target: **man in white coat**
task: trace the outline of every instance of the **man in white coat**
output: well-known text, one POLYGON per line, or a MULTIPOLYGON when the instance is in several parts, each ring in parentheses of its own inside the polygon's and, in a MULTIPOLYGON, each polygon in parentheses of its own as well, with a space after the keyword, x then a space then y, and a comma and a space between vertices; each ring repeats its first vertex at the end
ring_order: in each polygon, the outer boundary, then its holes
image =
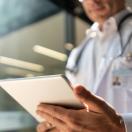
MULTIPOLYGON (((95 22, 89 30, 84 40, 80 46, 73 50, 69 58, 67 65, 67 76, 73 84, 81 84, 97 95, 102 97, 114 107, 118 112, 122 113, 128 117, 131 116, 132 110, 132 104, 131 106, 132 100, 132 17, 131 10, 126 8, 124 0, 119 1, 117 0, 102 0, 106 4, 106 8, 101 10, 101 5, 103 9, 103 6, 101 0, 84 0, 83 2, 83 6, 88 16, 95 22)), ((129 126, 127 127, 132 127, 129 122, 129 126)))
MULTIPOLYGON (((74 84, 80 84, 86 87, 90 91, 95 94, 101 97, 112 105, 117 112, 121 113, 123 117, 127 127, 128 131, 132 131, 132 101, 132 85, 131 87, 132 81, 132 18, 131 11, 125 7, 125 0, 81 0, 83 6, 86 13, 91 20, 95 22, 92 26, 87 33, 86 37, 80 46, 74 49, 70 55, 66 68, 67 68, 66 74, 70 81, 74 84)), ((41 105, 39 109, 41 112, 45 111, 46 107, 43 110, 41 105)), ((96 131, 99 129, 103 132, 103 129, 100 127, 93 130, 96 131)), ((105 129, 108 131, 113 129, 105 129)), ((51 121, 53 125, 56 124, 51 121)), ((110 109, 109 105, 107 109, 110 109)), ((99 110, 95 110, 96 113, 99 110)), ((114 131, 119 130, 117 129, 113 130, 114 131)), ((53 117, 53 115, 50 116, 53 117)), ((91 123, 96 124, 97 123, 91 123)), ((63 121, 63 116, 62 119, 63 121)), ((90 118, 89 119, 91 122, 90 118)))

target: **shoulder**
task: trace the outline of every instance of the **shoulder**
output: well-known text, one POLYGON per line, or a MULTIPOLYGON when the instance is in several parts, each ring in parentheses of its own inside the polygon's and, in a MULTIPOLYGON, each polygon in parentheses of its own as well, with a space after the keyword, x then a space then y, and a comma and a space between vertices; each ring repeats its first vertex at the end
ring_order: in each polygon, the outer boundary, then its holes
POLYGON ((73 68, 75 65, 76 60, 80 50, 79 51, 80 47, 79 45, 78 47, 74 48, 71 52, 68 58, 67 64, 66 65, 66 69, 73 69, 73 68))
POLYGON ((74 48, 71 52, 68 59, 68 63, 70 60, 76 60, 77 57, 83 45, 81 43, 80 45, 74 48))
POLYGON ((70 64, 70 68, 72 64, 72 66, 75 65, 77 59, 80 55, 81 52, 83 52, 83 50, 85 47, 87 43, 88 37, 86 36, 80 44, 81 45, 79 45, 72 50, 70 54, 67 62, 67 64, 68 68, 70 64))

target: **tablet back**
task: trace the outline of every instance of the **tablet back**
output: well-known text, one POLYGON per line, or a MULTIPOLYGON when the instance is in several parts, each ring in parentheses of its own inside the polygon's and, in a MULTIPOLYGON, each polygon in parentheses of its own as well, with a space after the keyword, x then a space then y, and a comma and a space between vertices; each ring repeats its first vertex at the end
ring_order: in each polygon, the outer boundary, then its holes
POLYGON ((36 109, 38 104, 42 102, 47 103, 60 105, 65 106, 78 108, 81 107, 81 104, 76 98, 72 91, 72 89, 64 76, 60 75, 55 75, 57 76, 48 76, 29 78, 17 79, 5 80, 1 80, 0 82, 0 86, 10 95, 21 105, 34 117, 35 117, 39 122, 43 120, 36 114, 36 109))

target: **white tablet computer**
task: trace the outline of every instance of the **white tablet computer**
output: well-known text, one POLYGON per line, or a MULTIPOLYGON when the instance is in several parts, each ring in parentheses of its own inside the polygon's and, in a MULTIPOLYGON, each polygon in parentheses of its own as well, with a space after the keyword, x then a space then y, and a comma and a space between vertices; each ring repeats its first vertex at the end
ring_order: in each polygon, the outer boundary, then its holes
POLYGON ((10 95, 21 105, 38 121, 42 121, 42 120, 36 113, 36 109, 38 104, 42 102, 51 104, 55 104, 68 107, 74 107, 78 108, 82 107, 81 103, 78 100, 73 93, 72 89, 69 82, 65 76, 63 75, 56 75, 52 76, 46 76, 30 78, 14 79, 1 80, 0 83, 0 87, 1 87, 10 95))

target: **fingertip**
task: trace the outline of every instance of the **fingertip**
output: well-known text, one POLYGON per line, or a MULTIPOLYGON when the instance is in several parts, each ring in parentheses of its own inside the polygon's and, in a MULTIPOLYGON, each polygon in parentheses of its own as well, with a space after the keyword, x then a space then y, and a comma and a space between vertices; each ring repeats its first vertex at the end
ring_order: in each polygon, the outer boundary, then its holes
POLYGON ((74 92, 78 94, 82 92, 84 89, 85 88, 81 85, 76 85, 74 88, 74 92))
POLYGON ((78 95, 83 95, 81 94, 88 92, 86 93, 90 93, 91 92, 87 91, 85 87, 81 85, 77 85, 76 87, 75 85, 74 92, 74 93, 78 95))

